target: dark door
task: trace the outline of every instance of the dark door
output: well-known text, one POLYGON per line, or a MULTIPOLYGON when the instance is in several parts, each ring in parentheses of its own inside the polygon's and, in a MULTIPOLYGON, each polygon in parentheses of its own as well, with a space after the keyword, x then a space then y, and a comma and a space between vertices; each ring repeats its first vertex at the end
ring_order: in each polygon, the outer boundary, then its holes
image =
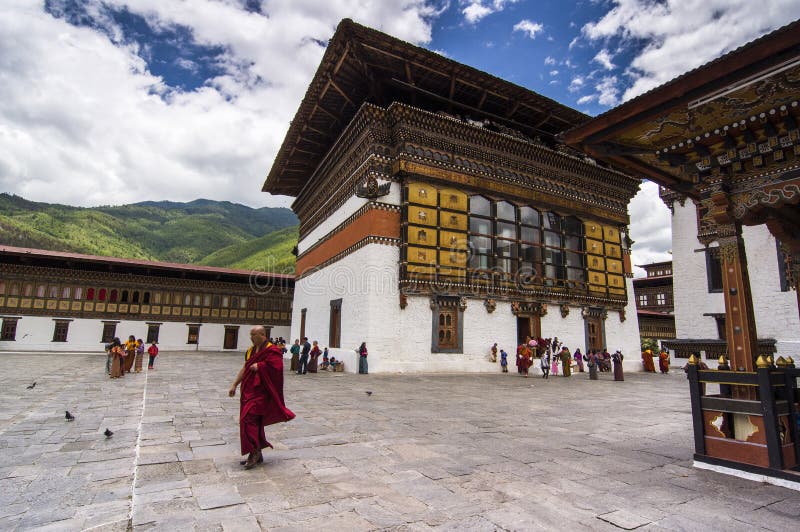
POLYGON ((590 350, 602 350, 605 346, 603 345, 602 324, 601 318, 597 317, 586 317, 587 337, 587 348, 590 350))
POLYGON ((524 343, 527 336, 530 336, 531 332, 531 321, 530 317, 526 316, 517 316, 517 344, 518 346, 524 343))
POLYGON ((238 331, 239 327, 226 327, 225 330, 223 349, 236 349, 238 344, 238 331))

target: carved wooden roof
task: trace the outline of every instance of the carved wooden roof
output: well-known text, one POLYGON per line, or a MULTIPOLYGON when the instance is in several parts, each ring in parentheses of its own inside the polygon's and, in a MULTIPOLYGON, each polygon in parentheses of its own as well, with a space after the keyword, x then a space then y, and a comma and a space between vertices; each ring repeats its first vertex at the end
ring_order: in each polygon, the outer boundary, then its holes
POLYGON ((487 119, 531 137, 552 140, 557 133, 588 120, 588 116, 531 91, 438 54, 344 19, 340 23, 309 86, 263 186, 265 192, 297 196, 307 180, 361 106, 366 102, 385 107, 396 101, 434 112, 442 111, 471 117, 476 120, 487 119))
POLYGON ((649 178, 662 185, 697 198, 703 184, 718 177, 731 181, 756 180, 766 175, 782 173, 797 165, 798 126, 800 116, 800 19, 716 59, 564 133, 562 137, 567 144, 615 166, 649 178))

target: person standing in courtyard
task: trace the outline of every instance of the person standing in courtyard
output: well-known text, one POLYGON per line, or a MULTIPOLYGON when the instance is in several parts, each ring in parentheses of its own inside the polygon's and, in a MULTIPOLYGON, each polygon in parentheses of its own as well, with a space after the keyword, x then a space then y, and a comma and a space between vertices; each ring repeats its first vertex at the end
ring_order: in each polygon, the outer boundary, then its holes
POLYGON ((550 366, 550 347, 548 346, 545 351, 541 356, 540 361, 540 368, 542 372, 542 378, 547 379, 549 378, 550 366))
POLYGON ((314 340, 313 343, 312 348, 309 355, 310 357, 308 365, 308 373, 317 373, 318 369, 318 359, 321 353, 320 349, 318 345, 318 341, 314 340))
POLYGON ((653 359, 653 354, 651 350, 647 349, 642 352, 642 358, 644 370, 646 372, 651 372, 655 373, 656 372, 653 359))
POLYGON ((290 371, 296 372, 298 368, 299 364, 299 360, 301 348, 299 339, 296 339, 294 343, 290 349, 291 354, 290 371))
POLYGON ((154 369, 154 363, 159 351, 157 346, 156 341, 153 341, 148 349, 149 360, 148 365, 148 369, 154 369))
POLYGON ((111 343, 111 347, 110 351, 112 356, 112 363, 110 373, 111 379, 123 377, 123 368, 125 353, 120 342, 119 338, 114 338, 111 343))
POLYGON ((584 372, 584 366, 583 355, 581 352, 580 348, 577 348, 573 355, 573 358, 577 366, 578 370, 578 372, 584 372))
POLYGON ((569 351, 568 347, 564 346, 561 349, 560 355, 559 357, 561 362, 562 368, 562 375, 565 377, 571 377, 571 368, 572 356, 569 351))
POLYGON ((624 381, 623 363, 624 357, 620 350, 617 350, 612 356, 614 380, 617 381, 624 381))
POLYGON ((501 348, 500 353, 500 360, 501 370, 504 374, 508 372, 508 366, 507 353, 503 350, 501 348))
POLYGON ((497 361, 497 354, 498 350, 497 343, 494 343, 491 349, 491 359, 492 363, 497 361))
POLYGON ((279 347, 268 342, 266 331, 262 325, 251 328, 250 335, 253 346, 249 348, 245 356, 245 362, 229 390, 229 397, 235 397, 237 385, 241 384, 240 393, 240 436, 241 454, 249 456, 242 463, 247 470, 264 461, 261 449, 273 447, 265 437, 264 427, 276 423, 289 421, 295 417, 294 413, 286 407, 283 392, 283 353, 279 347))
POLYGON ((669 365, 670 361, 668 352, 662 348, 662 349, 658 356, 659 360, 659 369, 662 374, 667 374, 669 371, 669 365))
POLYGON ((145 349, 143 340, 140 337, 136 342, 136 351, 134 369, 135 373, 140 373, 142 370, 143 361, 143 357, 145 349))
POLYGON ((134 336, 130 334, 128 341, 125 343, 124 348, 126 353, 124 367, 124 373, 130 373, 132 369, 135 358, 136 352, 136 340, 134 336))
POLYGON ((307 336, 302 338, 303 343, 297 369, 297 374, 307 374, 307 367, 310 355, 311 345, 308 341, 307 336))
POLYGON ((367 359, 368 353, 366 343, 362 341, 362 343, 358 350, 359 358, 359 374, 368 374, 368 366, 367 359))
POLYGON ((590 380, 598 380, 598 363, 596 355, 594 349, 590 349, 585 358, 589 372, 589 376, 590 380))

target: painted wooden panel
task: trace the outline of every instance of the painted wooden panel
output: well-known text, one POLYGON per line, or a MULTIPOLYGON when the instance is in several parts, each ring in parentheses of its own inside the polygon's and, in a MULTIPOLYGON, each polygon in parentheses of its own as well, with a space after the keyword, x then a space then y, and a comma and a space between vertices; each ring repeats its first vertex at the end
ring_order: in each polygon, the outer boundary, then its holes
POLYGON ((587 265, 590 270, 594 270, 605 271, 606 266, 604 257, 592 255, 587 255, 587 265))
POLYGON ((413 264, 408 264, 406 268, 407 272, 411 273, 420 274, 424 274, 433 275, 435 272, 435 266, 424 266, 413 264))
POLYGON ((607 262, 607 269, 609 273, 620 274, 620 275, 624 273, 622 261, 613 259, 607 259, 606 264, 607 262))
POLYGON ((595 285, 599 285, 606 286, 606 275, 603 273, 592 271, 590 271, 588 276, 590 276, 588 280, 590 284, 595 285))
POLYGON ((467 215, 448 212, 442 212, 440 223, 441 228, 446 229, 453 229, 463 231, 467 231, 467 215))
POLYGON ((604 247, 602 242, 595 240, 587 238, 586 241, 586 249, 587 253, 599 255, 604 255, 604 247))
POLYGON ((452 188, 447 188, 439 190, 439 206, 442 208, 466 212, 468 204, 468 198, 467 194, 452 188))
POLYGON ((408 225, 408 243, 415 245, 426 245, 435 246, 437 242, 437 237, 438 231, 430 227, 408 225))
POLYGON ((412 203, 435 206, 437 202, 437 194, 436 189, 432 185, 421 183, 409 183, 408 190, 408 198, 410 203, 412 203))
POLYGON ((437 211, 434 209, 410 205, 408 212, 408 222, 411 223, 420 225, 435 226, 437 225, 437 211))
POLYGON ((443 276, 452 277, 464 278, 466 275, 466 269, 456 268, 441 267, 439 270, 439 275, 443 276))
POLYGON ((613 258, 620 259, 622 258, 621 249, 619 245, 607 243, 605 245, 605 256, 613 258))
POLYGON ((620 243, 620 234, 617 228, 612 226, 605 225, 603 228, 603 232, 604 240, 608 242, 620 243))
POLYGON ((409 263, 436 265, 437 253, 436 249, 429 249, 413 246, 408 246, 407 259, 409 263))
POLYGON ((607 277, 608 286, 614 288, 624 288, 625 286, 624 277, 620 275, 613 275, 609 274, 607 277))
POLYGON ((451 249, 466 250, 468 247, 468 239, 467 234, 448 231, 441 231, 439 235, 439 244, 442 248, 451 249))
POLYGON ((584 222, 585 234, 587 238, 602 240, 603 236, 603 231, 602 227, 599 223, 595 222, 584 222))
POLYGON ((467 252, 460 252, 440 251, 439 260, 440 265, 450 267, 465 268, 467 263, 467 252))

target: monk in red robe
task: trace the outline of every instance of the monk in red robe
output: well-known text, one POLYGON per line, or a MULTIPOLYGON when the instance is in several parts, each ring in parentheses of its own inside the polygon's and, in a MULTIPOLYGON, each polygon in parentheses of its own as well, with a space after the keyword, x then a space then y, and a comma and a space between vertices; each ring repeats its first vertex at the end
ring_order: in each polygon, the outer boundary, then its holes
POLYGON ((240 439, 242 455, 248 454, 248 459, 242 462, 246 469, 250 469, 259 463, 263 462, 262 449, 273 446, 267 441, 264 431, 265 426, 293 419, 296 415, 285 406, 283 391, 283 353, 279 347, 269 342, 264 327, 256 325, 250 332, 253 345, 247 352, 245 362, 229 391, 229 396, 235 396, 237 386, 241 383, 240 398, 240 439))
POLYGON ((669 366, 670 360, 668 352, 662 349, 658 356, 659 360, 659 367, 661 374, 665 374, 669 372, 669 366))
POLYGON ((646 372, 651 372, 655 373, 656 372, 654 364, 653 356, 652 351, 648 349, 649 350, 642 351, 642 358, 644 370, 646 372))

